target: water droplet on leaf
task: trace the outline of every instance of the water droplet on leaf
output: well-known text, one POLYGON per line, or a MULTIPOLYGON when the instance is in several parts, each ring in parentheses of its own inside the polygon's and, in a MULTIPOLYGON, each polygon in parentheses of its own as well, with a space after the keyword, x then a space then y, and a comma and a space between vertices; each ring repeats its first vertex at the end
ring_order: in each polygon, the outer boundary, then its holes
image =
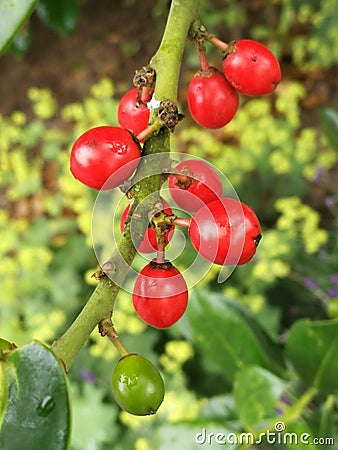
POLYGON ((45 416, 49 414, 53 409, 55 405, 55 402, 53 398, 49 395, 45 396, 38 406, 38 410, 39 414, 45 416))

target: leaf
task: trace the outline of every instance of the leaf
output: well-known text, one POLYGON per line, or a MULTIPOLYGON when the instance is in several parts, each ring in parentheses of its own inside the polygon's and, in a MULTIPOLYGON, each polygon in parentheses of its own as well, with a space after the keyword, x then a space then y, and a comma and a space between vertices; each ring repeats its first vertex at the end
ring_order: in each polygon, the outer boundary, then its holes
POLYGON ((32 12, 38 0, 1 0, 0 5, 0 53, 2 53, 10 43, 23 24, 28 19, 32 12))
POLYGON ((261 429, 277 415, 277 408, 280 402, 280 398, 285 388, 285 382, 270 372, 257 366, 246 367, 241 370, 236 378, 234 385, 234 396, 236 408, 242 423, 246 428, 253 429, 261 429))
MULTIPOLYGON (((285 431, 281 435, 283 441, 282 441, 285 445, 286 449, 291 450, 309 450, 313 449, 318 448, 314 443, 314 435, 311 429, 306 423, 302 422, 294 422, 287 424, 285 431)), ((324 448, 321 444, 319 448, 324 448)))
POLYGON ((57 31, 65 34, 69 34, 74 30, 77 23, 78 15, 78 5, 76 0, 40 0, 37 11, 43 20, 52 28, 57 31))
POLYGON ((205 420, 222 421, 228 423, 237 421, 238 417, 235 408, 234 399, 232 395, 228 394, 222 394, 209 398, 200 410, 199 417, 205 420))
POLYGON ((321 111, 320 116, 323 130, 330 144, 334 150, 338 151, 338 110, 331 108, 326 108, 321 111))
POLYGON ((83 450, 87 448, 100 448, 104 442, 112 441, 117 438, 118 431, 118 427, 114 426, 119 410, 115 404, 108 403, 103 401, 104 393, 96 386, 86 383, 80 391, 79 385, 71 384, 71 393, 73 412, 73 422, 72 447, 75 450, 83 450))
POLYGON ((338 387, 338 319, 334 319, 325 321, 312 321, 305 319, 295 323, 290 330, 286 343, 286 353, 301 378, 308 384, 318 389, 324 393, 338 393, 338 387))
POLYGON ((1 361, 2 378, 0 377, 0 381, 4 382, 6 394, 4 413, 0 431, 0 449, 13 450, 21 448, 28 450, 46 449, 51 450, 67 450, 70 432, 70 415, 67 383, 63 367, 47 345, 37 342, 33 342, 15 350, 6 356, 5 361, 1 361))
POLYGON ((277 355, 279 347, 272 342, 265 333, 249 314, 245 315, 239 306, 235 306, 234 302, 227 300, 223 296, 195 290, 191 295, 187 313, 187 317, 191 330, 191 337, 196 345, 204 354, 208 358, 215 363, 229 381, 233 381, 238 371, 245 365, 255 365, 272 369, 276 369, 276 363, 270 356, 274 350, 277 355))

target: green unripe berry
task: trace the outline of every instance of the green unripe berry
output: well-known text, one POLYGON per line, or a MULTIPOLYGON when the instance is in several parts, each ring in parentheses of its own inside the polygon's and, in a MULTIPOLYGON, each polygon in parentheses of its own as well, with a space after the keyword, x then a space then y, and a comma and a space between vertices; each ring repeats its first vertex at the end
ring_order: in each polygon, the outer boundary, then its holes
POLYGON ((157 411, 163 400, 164 396, 164 382, 159 372, 149 360, 137 354, 130 354, 121 357, 114 369, 112 376, 112 389, 114 398, 121 408, 131 414, 140 416, 153 414, 157 411))

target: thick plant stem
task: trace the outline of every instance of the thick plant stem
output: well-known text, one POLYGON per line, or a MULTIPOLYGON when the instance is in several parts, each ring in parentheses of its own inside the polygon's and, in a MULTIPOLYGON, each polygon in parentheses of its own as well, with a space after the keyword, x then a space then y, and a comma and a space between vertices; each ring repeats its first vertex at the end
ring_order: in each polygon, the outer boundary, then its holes
MULTIPOLYGON (((136 254, 136 250, 144 235, 148 222, 150 212, 160 200, 159 191, 163 180, 161 174, 168 164, 170 148, 169 130, 163 128, 156 134, 152 135, 146 140, 143 150, 144 157, 133 179, 134 184, 131 190, 134 200, 133 207, 140 205, 138 212, 140 220, 136 220, 134 244, 131 238, 130 225, 126 225, 125 229, 118 246, 102 269, 102 276, 95 290, 82 310, 66 332, 52 344, 52 349, 61 360, 68 371, 74 359, 96 326, 104 320, 111 318, 115 300, 136 254), (157 158, 160 153, 164 154, 164 158, 157 158), (109 267, 109 272, 105 271, 104 267, 109 267)), ((156 72, 156 79, 155 96, 157 100, 163 100, 169 98, 176 101, 181 61, 185 43, 189 28, 195 17, 197 6, 197 0, 173 0, 161 44, 151 63, 156 72)))
POLYGON ((168 98, 172 100, 176 101, 178 88, 179 75, 180 71, 176 69, 180 68, 184 47, 184 43, 178 35, 187 36, 190 27, 197 15, 197 0, 173 0, 171 6, 166 26, 160 46, 158 50, 151 60, 150 64, 155 70, 157 74, 155 91, 154 95, 157 100, 161 101, 168 98), (166 76, 159 78, 159 73, 164 70, 166 71, 166 76))

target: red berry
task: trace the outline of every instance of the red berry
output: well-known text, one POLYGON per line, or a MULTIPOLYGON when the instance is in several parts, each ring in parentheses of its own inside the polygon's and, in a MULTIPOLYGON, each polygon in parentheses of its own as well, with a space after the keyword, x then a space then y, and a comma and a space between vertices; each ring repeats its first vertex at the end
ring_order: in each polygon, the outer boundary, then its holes
POLYGON ((220 265, 241 265, 250 261, 254 255, 258 244, 261 238, 261 228, 257 217, 250 207, 238 201, 228 198, 223 198, 210 203, 201 208, 192 218, 189 229, 189 235, 192 243, 196 250, 207 260, 220 265))
POLYGON ((149 120, 150 115, 150 111, 146 105, 142 103, 137 103, 138 88, 133 88, 123 95, 119 103, 118 110, 118 121, 121 127, 125 128, 132 131, 136 136, 147 127, 149 120))
MULTIPOLYGON (((142 253, 150 253, 154 252, 158 250, 157 244, 156 233, 154 229, 149 224, 143 240, 139 246, 138 251, 142 253)), ((125 222, 127 218, 130 209, 130 205, 127 205, 121 216, 120 223, 120 228, 123 232, 125 222)), ((168 203, 162 197, 163 207, 163 211, 167 214, 172 214, 172 211, 168 203)), ((168 242, 172 236, 171 230, 173 230, 174 226, 169 231, 165 233, 166 241, 168 242)))
POLYGON ((204 127, 214 129, 223 127, 232 120, 238 108, 239 101, 237 93, 225 78, 221 72, 211 66, 208 70, 199 70, 194 76, 189 84, 187 97, 189 109, 192 116, 197 123, 204 127))
POLYGON ((188 292, 186 282, 178 269, 173 266, 170 262, 158 263, 152 261, 142 269, 136 279, 133 291, 132 298, 135 309, 140 318, 149 325, 154 327, 163 329, 171 326, 179 320, 185 312, 188 301, 188 292))
POLYGON ((252 96, 259 95, 263 95, 272 92, 280 82, 281 78, 281 72, 279 63, 275 56, 267 47, 260 43, 252 40, 240 40, 230 44, 229 49, 222 63, 222 69, 225 76, 231 85, 240 93, 252 96))
POLYGON ((185 211, 195 212, 205 204, 215 200, 221 197, 223 190, 222 183, 215 171, 206 162, 199 160, 189 160, 179 163, 175 168, 180 174, 176 176, 170 176, 168 182, 170 193, 176 204, 185 211))
POLYGON ((132 135, 128 130, 113 126, 102 126, 90 129, 80 136, 75 142, 72 148, 70 158, 70 169, 74 176, 76 178, 88 187, 99 190, 102 189, 106 190, 117 187, 130 177, 138 165, 140 160, 140 151, 139 146, 133 139, 132 135))

